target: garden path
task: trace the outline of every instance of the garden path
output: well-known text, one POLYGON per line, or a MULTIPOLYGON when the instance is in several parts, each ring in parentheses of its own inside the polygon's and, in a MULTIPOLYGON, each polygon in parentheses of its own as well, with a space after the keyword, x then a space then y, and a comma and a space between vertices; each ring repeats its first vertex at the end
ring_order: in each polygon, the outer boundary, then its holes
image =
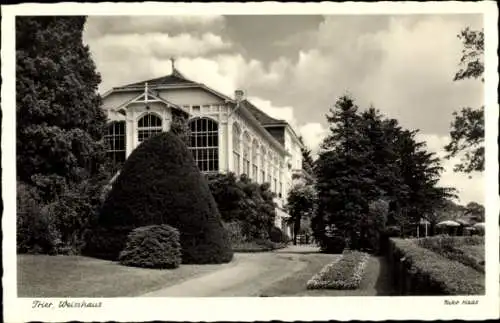
POLYGON ((214 272, 182 282, 178 284, 155 291, 140 296, 145 297, 205 297, 209 296, 222 297, 247 296, 261 296, 260 292, 270 286, 279 281, 291 276, 295 273, 305 268, 308 264, 306 260, 309 253, 318 253, 318 248, 311 246, 291 246, 272 252, 248 253, 235 253, 234 263, 230 266, 214 272))

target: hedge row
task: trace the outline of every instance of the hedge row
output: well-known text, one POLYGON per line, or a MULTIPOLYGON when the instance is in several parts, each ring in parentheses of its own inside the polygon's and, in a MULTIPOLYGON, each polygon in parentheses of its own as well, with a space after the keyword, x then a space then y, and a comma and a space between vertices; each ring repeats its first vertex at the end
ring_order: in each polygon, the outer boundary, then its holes
POLYGON ((398 239, 394 238, 390 240, 389 259, 395 286, 399 291, 399 295, 479 295, 485 293, 485 276, 476 270, 457 261, 448 259, 430 250, 419 246, 415 240, 407 239, 398 239))
POLYGON ((354 251, 348 251, 343 253, 340 259, 326 266, 317 274, 308 281, 306 287, 309 289, 357 289, 362 279, 363 273, 369 259, 369 255, 365 253, 354 251))
POLYGON ((271 251, 273 250, 282 249, 288 245, 285 243, 276 243, 269 240, 260 239, 256 240, 250 241, 245 242, 233 243, 232 248, 233 252, 246 252, 244 253, 259 252, 271 251))

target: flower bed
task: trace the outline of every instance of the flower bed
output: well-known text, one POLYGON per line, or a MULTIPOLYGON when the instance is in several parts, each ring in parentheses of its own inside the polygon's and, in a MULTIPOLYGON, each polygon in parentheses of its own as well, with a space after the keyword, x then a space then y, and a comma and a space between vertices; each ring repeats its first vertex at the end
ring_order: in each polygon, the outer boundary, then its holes
POLYGON ((306 285, 307 289, 357 289, 363 276, 363 273, 369 259, 369 255, 365 253, 354 251, 343 252, 341 257, 336 261, 326 266, 317 274, 308 281, 306 285))
POLYGON ((410 239, 391 239, 391 243, 389 253, 389 259, 394 279, 395 286, 401 295, 479 295, 485 293, 485 275, 478 271, 457 261, 449 259, 441 255, 426 248, 420 246, 418 241, 410 239))

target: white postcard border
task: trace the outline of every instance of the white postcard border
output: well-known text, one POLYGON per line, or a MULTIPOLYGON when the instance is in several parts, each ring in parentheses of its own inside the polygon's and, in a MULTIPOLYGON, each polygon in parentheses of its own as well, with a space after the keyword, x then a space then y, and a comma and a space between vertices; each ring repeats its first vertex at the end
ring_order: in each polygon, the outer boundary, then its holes
MULTIPOLYGON (((11 6, 2 6, 2 111, 3 115, 2 130, 2 185, 4 208, 3 224, 4 302, 5 321, 43 321, 94 320, 135 321, 158 320, 181 321, 235 321, 275 320, 290 321, 336 320, 435 319, 482 319, 499 317, 499 293, 499 242, 498 215, 499 207, 498 184, 498 157, 497 137, 498 103, 496 90, 498 85, 498 60, 496 49, 498 45, 497 8, 493 1, 475 3, 451 2, 411 3, 407 2, 347 3, 213 3, 209 4, 161 3, 150 2, 121 4, 113 3, 86 4, 80 3, 38 4, 26 4, 11 6), (485 175, 487 237, 486 260, 486 296, 474 297, 332 297, 237 298, 138 298, 68 299, 72 301, 84 300, 88 302, 102 301, 102 307, 95 309, 30 309, 33 299, 17 297, 15 230, 15 179, 15 84, 14 15, 56 15, 60 14, 113 15, 155 15, 161 12, 168 15, 225 14, 440 14, 478 13, 484 14, 485 41, 485 60, 487 69, 485 73, 486 166, 485 175), (449 306, 444 304, 445 299, 456 300, 480 300, 478 305, 449 306)), ((40 299, 57 303, 56 299, 40 299)))

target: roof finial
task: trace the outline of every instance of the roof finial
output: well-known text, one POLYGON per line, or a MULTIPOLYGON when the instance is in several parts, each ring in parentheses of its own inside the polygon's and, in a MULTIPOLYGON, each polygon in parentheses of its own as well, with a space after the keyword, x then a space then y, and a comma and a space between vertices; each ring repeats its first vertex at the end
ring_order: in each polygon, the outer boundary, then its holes
POLYGON ((170 58, 172 69, 172 73, 174 73, 175 69, 175 58, 173 57, 170 58))

